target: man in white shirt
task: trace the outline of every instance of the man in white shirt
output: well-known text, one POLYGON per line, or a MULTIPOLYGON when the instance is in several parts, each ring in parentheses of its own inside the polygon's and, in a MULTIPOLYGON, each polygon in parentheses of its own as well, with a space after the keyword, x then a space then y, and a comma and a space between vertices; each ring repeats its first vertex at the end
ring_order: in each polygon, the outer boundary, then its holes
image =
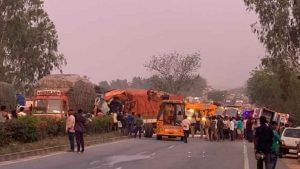
POLYGON ((74 126, 75 128, 75 118, 73 114, 73 110, 71 108, 68 112, 68 116, 66 122, 66 132, 68 135, 69 142, 70 144, 70 148, 69 152, 74 152, 74 143, 75 131, 74 126))
POLYGON ((183 139, 184 143, 187 143, 187 138, 189 134, 189 130, 191 123, 187 118, 187 116, 184 116, 184 119, 181 123, 182 128, 183 126, 184 135, 183 139))
POLYGON ((234 138, 235 124, 233 120, 233 118, 232 119, 231 117, 229 126, 230 132, 230 136, 232 142, 234 140, 234 138))
POLYGON ((27 115, 28 114, 24 113, 24 107, 20 107, 20 112, 18 113, 18 117, 23 117, 27 115))

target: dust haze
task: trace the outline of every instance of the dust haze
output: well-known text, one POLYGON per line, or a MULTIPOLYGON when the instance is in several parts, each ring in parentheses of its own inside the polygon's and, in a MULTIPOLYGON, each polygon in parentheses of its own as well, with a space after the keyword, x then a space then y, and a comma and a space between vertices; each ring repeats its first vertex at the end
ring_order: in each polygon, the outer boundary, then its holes
POLYGON ((249 72, 259 65, 260 59, 264 54, 264 49, 255 36, 251 31, 250 25, 257 20, 255 15, 247 12, 242 0, 215 1, 209 0, 191 0, 187 1, 177 0, 128 0, 124 1, 110 0, 45 0, 45 9, 56 26, 60 41, 60 50, 65 56, 69 63, 64 69, 64 73, 71 73, 89 76, 93 82, 97 83, 103 80, 124 79, 130 79, 135 76, 149 77, 150 75, 143 66, 150 56, 175 50, 180 52, 189 53, 197 51, 201 51, 202 63, 199 73, 208 80, 208 84, 216 88, 232 88, 244 85, 249 76, 249 72))

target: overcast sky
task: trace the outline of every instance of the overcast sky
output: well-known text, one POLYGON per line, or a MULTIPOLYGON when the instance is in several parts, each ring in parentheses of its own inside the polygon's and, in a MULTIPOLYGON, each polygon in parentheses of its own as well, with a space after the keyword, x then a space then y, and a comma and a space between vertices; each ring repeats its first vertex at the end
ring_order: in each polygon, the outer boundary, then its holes
POLYGON ((66 57, 68 64, 64 69, 64 73, 72 73, 89 76, 94 83, 104 80, 110 81, 117 78, 124 79, 130 79, 134 76, 140 76, 149 77, 149 73, 143 66, 152 55, 173 51, 188 53, 200 51, 202 59, 202 65, 199 73, 207 80, 209 85, 218 88, 231 88, 243 85, 249 77, 249 72, 259 65, 259 60, 264 54, 264 50, 257 38, 251 31, 250 25, 257 20, 255 15, 247 12, 243 0, 45 0, 45 9, 56 26, 60 42, 60 50, 66 57))

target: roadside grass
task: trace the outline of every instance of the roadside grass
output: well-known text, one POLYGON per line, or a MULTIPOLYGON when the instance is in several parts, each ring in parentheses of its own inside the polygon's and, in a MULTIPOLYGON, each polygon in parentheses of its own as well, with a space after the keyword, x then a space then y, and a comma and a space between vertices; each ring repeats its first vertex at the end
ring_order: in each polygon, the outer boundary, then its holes
MULTIPOLYGON (((50 138, 35 142, 29 143, 17 143, 19 142, 11 143, 6 146, 0 147, 0 155, 9 154, 14 153, 27 151, 40 149, 53 147, 56 146, 69 145, 67 135, 64 136, 61 136, 50 138)), ((120 133, 116 132, 108 132, 110 133, 94 134, 85 134, 84 137, 87 146, 89 145, 88 142, 93 141, 97 141, 101 142, 101 140, 107 139, 115 137, 122 136, 120 133)))

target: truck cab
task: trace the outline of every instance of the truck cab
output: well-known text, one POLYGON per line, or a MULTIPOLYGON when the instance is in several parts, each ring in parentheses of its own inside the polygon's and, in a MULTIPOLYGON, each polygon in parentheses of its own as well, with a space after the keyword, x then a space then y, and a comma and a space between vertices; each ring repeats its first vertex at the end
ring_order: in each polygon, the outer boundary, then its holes
POLYGON ((185 105, 183 101, 173 100, 166 100, 161 103, 157 119, 156 127, 156 131, 157 139, 161 140, 163 136, 172 137, 174 138, 179 137, 182 139, 184 135, 181 123, 184 118, 185 112, 185 105))
POLYGON ((40 116, 44 116, 58 118, 62 118, 67 113, 68 107, 68 100, 67 96, 63 94, 64 93, 60 90, 36 90, 34 94, 33 105, 33 115, 40 116))

